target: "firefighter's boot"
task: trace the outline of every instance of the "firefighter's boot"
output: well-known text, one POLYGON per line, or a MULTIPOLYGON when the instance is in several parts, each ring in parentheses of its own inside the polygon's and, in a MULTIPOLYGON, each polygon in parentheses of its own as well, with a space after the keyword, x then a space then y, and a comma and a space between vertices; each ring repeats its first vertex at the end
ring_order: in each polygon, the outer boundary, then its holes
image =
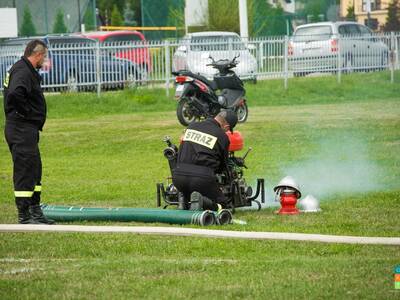
POLYGON ((199 211, 203 210, 203 196, 198 192, 195 191, 191 193, 190 202, 190 210, 195 211, 199 211))
POLYGON ((186 210, 187 208, 187 203, 184 197, 183 193, 179 192, 178 195, 178 208, 176 209, 181 210, 186 210))
POLYGON ((215 202, 208 198, 204 196, 202 196, 203 205, 203 209, 206 210, 218 211, 219 207, 218 206, 215 202))
POLYGON ((46 218, 44 215, 40 205, 40 192, 35 191, 31 199, 30 207, 29 209, 32 219, 39 223, 47 224, 50 225, 55 224, 55 221, 51 219, 46 218))
POLYGON ((37 224, 41 223, 37 221, 32 218, 30 211, 30 203, 31 199, 29 198, 23 197, 19 197, 15 199, 15 201, 18 212, 18 223, 21 224, 37 224))
POLYGON ((191 197, 191 203, 190 210, 211 210, 216 211, 218 210, 218 206, 215 203, 215 202, 208 198, 195 191, 196 192, 192 192, 191 197))

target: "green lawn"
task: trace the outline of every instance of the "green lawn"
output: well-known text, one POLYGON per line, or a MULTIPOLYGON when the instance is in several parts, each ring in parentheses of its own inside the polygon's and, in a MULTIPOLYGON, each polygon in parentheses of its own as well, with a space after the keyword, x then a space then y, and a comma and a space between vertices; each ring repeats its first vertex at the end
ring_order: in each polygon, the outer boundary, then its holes
MULTIPOLYGON (((43 298, 82 299, 189 299, 193 298, 206 299, 311 299, 399 299, 400 291, 394 289, 393 267, 400 264, 400 247, 387 246, 327 244, 311 242, 270 241, 148 236, 127 234, 17 233, 0 233, 0 299, 38 299, 43 298)), ((247 221, 247 225, 210 226, 214 229, 250 231, 271 231, 371 236, 400 236, 400 80, 390 85, 388 72, 343 76, 341 85, 336 84, 336 77, 298 78, 289 81, 289 90, 284 91, 282 81, 273 80, 246 85, 250 114, 248 123, 237 125, 245 139, 245 146, 254 148, 247 160, 246 180, 252 184, 259 177, 265 177, 268 201, 272 201, 272 188, 283 176, 292 175, 299 181, 304 196, 311 193, 321 199, 322 213, 281 216, 274 214, 276 207, 270 207, 259 212, 249 211, 236 212, 235 217, 247 221)), ((155 183, 164 181, 169 174, 167 162, 162 155, 164 135, 170 135, 176 142, 183 129, 177 122, 172 97, 166 98, 164 90, 140 90, 103 93, 99 99, 95 94, 48 95, 49 117, 40 143, 43 160, 43 200, 50 204, 113 207, 156 207, 155 183)), ((0 223, 16 223, 16 214, 13 202, 11 159, 4 141, 0 146, 0 223)), ((139 225, 135 223, 102 223, 109 225, 139 225)), ((77 222, 90 225, 99 224, 94 222, 77 222)), ((1 130, 5 120, 1 114, 1 130)))

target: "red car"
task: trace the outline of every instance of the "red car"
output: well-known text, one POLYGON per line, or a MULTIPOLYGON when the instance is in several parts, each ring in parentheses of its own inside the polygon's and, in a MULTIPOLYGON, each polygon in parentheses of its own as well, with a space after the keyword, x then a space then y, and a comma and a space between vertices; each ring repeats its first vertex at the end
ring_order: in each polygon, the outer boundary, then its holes
POLYGON ((101 42, 116 42, 114 43, 123 42, 137 42, 137 47, 124 49, 115 53, 115 57, 127 59, 140 66, 146 73, 151 71, 151 57, 150 52, 143 34, 137 31, 121 30, 118 31, 106 31, 88 32, 82 35, 89 38, 95 39, 101 42))

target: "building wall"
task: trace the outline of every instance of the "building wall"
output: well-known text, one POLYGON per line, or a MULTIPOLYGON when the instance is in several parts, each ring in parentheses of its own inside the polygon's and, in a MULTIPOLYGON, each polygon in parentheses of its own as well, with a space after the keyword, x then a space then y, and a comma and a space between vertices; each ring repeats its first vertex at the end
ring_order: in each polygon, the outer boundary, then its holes
MULTIPOLYGON (((366 8, 366 0, 341 0, 341 4, 340 13, 342 18, 345 18, 347 14, 347 8, 352 5, 354 5, 354 10, 357 22, 363 24, 367 24, 368 14, 366 8)), ((385 25, 388 11, 388 6, 391 0, 371 0, 371 6, 370 19, 376 19, 378 23, 376 28, 373 29, 377 30, 381 30, 384 25, 385 25)))
POLYGON ((347 13, 347 11, 348 7, 352 6, 355 1, 353 0, 341 0, 340 7, 340 15, 342 18, 346 17, 347 13))

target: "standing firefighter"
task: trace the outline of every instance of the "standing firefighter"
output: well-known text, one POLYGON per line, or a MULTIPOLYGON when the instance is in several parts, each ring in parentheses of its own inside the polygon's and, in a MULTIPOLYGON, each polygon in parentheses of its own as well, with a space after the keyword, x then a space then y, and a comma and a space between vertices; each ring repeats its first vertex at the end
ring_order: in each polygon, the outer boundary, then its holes
POLYGON ((4 84, 4 108, 6 117, 5 128, 5 137, 11 153, 13 162, 13 178, 15 199, 18 212, 18 222, 22 224, 53 224, 55 221, 45 218, 40 207, 42 164, 38 145, 39 141, 39 133, 42 129, 46 119, 46 102, 40 84, 41 78, 37 70, 41 68, 47 55, 47 47, 41 40, 33 40, 27 44, 23 57, 13 65, 7 74, 4 84))
MULTIPOLYGON (((183 137, 182 143, 179 148, 176 168, 173 171, 173 183, 182 194, 185 201, 187 204, 189 197, 191 202, 190 210, 200 210, 204 209, 217 210, 219 204, 225 204, 225 199, 224 195, 219 187, 215 174, 227 169, 228 150, 230 142, 225 132, 229 130, 232 131, 238 120, 235 112, 227 110, 221 112, 214 118, 210 118, 204 121, 190 124, 186 130, 183 137)), ((179 207, 184 210, 187 207, 179 207)))

